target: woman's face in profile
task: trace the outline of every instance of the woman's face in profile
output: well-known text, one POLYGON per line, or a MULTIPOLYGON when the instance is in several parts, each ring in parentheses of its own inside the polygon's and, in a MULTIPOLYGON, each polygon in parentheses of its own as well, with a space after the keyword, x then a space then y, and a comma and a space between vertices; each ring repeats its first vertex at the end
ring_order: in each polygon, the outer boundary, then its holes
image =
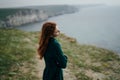
POLYGON ((60 34, 60 31, 57 25, 56 28, 54 32, 53 36, 56 37, 60 34))

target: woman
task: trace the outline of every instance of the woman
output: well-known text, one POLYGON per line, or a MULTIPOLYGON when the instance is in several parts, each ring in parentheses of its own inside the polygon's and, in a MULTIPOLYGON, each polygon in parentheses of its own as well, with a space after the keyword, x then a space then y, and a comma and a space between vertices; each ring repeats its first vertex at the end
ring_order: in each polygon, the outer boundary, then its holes
POLYGON ((57 37, 60 33, 60 32, 56 24, 57 23, 51 22, 47 22, 43 24, 42 29, 42 30, 39 43, 38 54, 40 55, 40 59, 42 59, 44 56, 45 66, 45 67, 43 75, 43 80, 63 80, 63 75, 62 68, 66 68, 67 62, 67 57, 64 55, 60 45, 56 39, 54 38, 57 37))

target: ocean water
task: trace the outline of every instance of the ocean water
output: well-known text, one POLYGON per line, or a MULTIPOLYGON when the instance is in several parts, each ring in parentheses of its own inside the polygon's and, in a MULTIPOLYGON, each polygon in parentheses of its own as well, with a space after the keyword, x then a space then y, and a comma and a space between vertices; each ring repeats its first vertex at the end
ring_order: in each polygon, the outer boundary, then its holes
MULTIPOLYGON (((77 41, 81 44, 88 44, 93 45, 104 48, 114 51, 120 54, 120 6, 96 6, 94 7, 86 7, 80 8, 79 12, 78 12, 71 14, 66 14, 48 19, 48 21, 53 21, 57 23, 62 33, 65 33, 67 35, 77 39, 77 41)), ((41 27, 44 22, 40 23, 37 23, 23 26, 17 28, 20 29, 27 31, 40 31, 41 29, 41 27)))

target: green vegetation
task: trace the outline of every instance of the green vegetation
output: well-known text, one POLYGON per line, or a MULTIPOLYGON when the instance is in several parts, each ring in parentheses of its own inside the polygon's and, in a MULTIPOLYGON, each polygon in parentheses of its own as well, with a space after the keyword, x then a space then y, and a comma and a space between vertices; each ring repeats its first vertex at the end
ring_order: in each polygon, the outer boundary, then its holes
POLYGON ((22 9, 18 8, 1 8, 0 11, 0 20, 2 20, 6 19, 7 16, 15 14, 16 12, 22 10, 26 10, 24 9, 20 8, 22 9))
MULTIPOLYGON (((38 40, 39 32, 26 32, 14 29, 0 29, 0 80, 39 80, 35 74, 37 74, 36 69, 35 71, 36 60, 35 62, 36 51, 36 47, 34 47, 38 44, 38 40)), ((120 80, 120 57, 115 53, 111 51, 103 49, 104 48, 98 48, 94 46, 86 45, 82 45, 77 43, 77 41, 73 38, 68 37, 63 34, 61 34, 57 39, 59 40, 62 46, 64 52, 68 57, 68 69, 76 76, 77 80, 94 80, 92 79, 99 80, 120 80)))
POLYGON ((19 11, 32 10, 41 10, 45 12, 45 14, 46 12, 48 16, 53 16, 58 15, 63 12, 68 13, 75 11, 77 8, 73 7, 74 6, 62 5, 50 5, 46 6, 36 6, 28 7, 14 8, 0 8, 0 20, 5 20, 7 16, 12 15, 13 15, 19 11))
POLYGON ((94 80, 92 79, 98 80, 96 79, 101 80, 119 80, 120 78, 120 58, 117 54, 113 52, 102 48, 98 48, 94 46, 88 45, 82 45, 78 44, 76 40, 72 38, 68 37, 64 36, 66 35, 61 35, 58 39, 61 43, 63 47, 64 52, 68 55, 69 62, 68 66, 73 73, 74 71, 74 74, 77 78, 79 80, 94 80))
POLYGON ((58 14, 59 16, 60 13, 64 14, 65 13, 69 13, 74 12, 78 9, 74 6, 64 5, 49 5, 47 6, 40 6, 28 7, 26 8, 36 9, 45 11, 48 15, 48 16, 52 16, 58 14))
POLYGON ((37 77, 36 77, 33 75, 35 71, 35 69, 33 65, 35 65, 34 58, 36 53, 35 44, 34 44, 36 41, 34 37, 29 33, 20 31, 19 30, 9 29, 0 29, 0 80, 33 80, 34 77, 34 80, 38 80, 37 77))

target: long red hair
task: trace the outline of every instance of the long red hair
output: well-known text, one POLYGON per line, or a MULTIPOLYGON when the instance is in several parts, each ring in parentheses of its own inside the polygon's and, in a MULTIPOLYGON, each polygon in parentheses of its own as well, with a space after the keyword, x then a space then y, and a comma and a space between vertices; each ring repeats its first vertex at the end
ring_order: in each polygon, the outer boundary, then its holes
POLYGON ((53 37, 54 32, 56 28, 56 23, 52 22, 47 22, 43 24, 42 29, 40 36, 39 42, 38 53, 40 57, 40 59, 42 59, 46 50, 48 43, 49 40, 52 35, 53 37))

